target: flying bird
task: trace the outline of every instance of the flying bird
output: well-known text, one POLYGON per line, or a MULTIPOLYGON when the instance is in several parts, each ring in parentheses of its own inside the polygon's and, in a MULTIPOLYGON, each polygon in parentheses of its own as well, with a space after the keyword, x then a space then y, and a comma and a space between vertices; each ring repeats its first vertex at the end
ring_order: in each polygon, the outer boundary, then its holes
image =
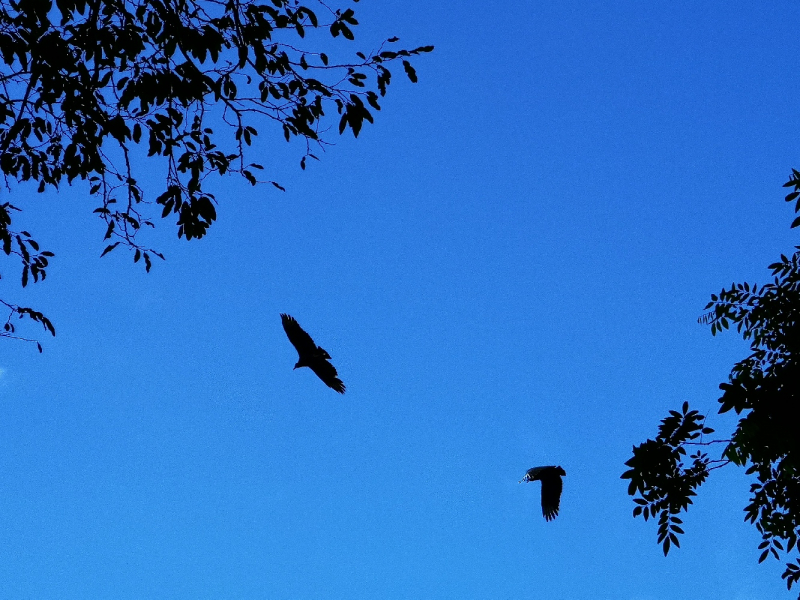
POLYGON ((520 482, 541 481, 541 502, 543 515, 547 522, 554 519, 558 514, 563 484, 562 479, 566 474, 561 466, 542 466, 529 469, 520 482))
POLYGON ((298 352, 298 360, 293 369, 308 367, 329 387, 339 393, 344 394, 345 386, 339 378, 335 367, 329 362, 330 356, 328 352, 316 344, 308 333, 303 330, 294 318, 286 314, 281 314, 282 324, 288 338, 298 352))

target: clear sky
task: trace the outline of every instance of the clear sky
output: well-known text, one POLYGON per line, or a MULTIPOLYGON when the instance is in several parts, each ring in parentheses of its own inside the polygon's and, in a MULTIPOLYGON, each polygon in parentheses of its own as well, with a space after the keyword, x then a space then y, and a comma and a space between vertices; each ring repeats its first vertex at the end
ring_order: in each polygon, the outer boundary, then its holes
POLYGON ((687 399, 724 435, 734 419, 716 414, 718 386, 747 348, 733 333, 716 338, 695 322, 711 294, 734 281, 765 282, 768 264, 797 244, 782 186, 798 161, 797 56, 791 25, 800 19, 796 2, 473 2, 362 0, 353 52, 396 34, 409 46, 434 44, 436 51, 415 61, 421 82, 413 86, 398 72, 376 121, 354 141, 349 133, 303 173, 298 148, 263 128, 258 157, 287 193, 229 178, 215 182, 219 219, 206 239, 185 243, 168 221, 151 239, 168 257, 147 276, 124 250, 99 259, 104 228, 90 213, 96 204, 82 187, 42 196, 16 189, 12 201, 26 209, 19 222, 56 255, 46 282, 18 291, 10 265, 3 266, 3 297, 42 309, 58 328, 40 356, 32 344, 0 341, 0 598, 550 599, 757 600, 789 598, 774 559, 758 566, 758 533, 742 521, 749 483, 740 470, 715 471, 686 517, 681 547, 663 558, 653 524, 634 518, 622 474, 632 446, 654 435, 660 418, 687 399), (297 355, 281 330, 280 312, 290 313, 330 353, 348 389, 343 397, 324 386, 308 369, 292 371, 297 355), (561 464, 567 473, 559 518, 545 523, 539 505, 539 484, 517 484, 527 468, 561 464))

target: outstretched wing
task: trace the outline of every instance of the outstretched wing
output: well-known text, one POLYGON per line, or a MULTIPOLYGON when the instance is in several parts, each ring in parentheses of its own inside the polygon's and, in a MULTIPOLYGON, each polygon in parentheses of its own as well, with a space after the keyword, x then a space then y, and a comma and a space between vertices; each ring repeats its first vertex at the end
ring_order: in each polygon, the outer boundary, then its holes
POLYGON ((542 483, 541 492, 542 513, 546 521, 550 521, 558 515, 560 504, 560 498, 562 493, 563 483, 560 475, 554 470, 540 477, 542 483))
POLYGON ((331 363, 324 359, 318 359, 313 361, 308 365, 317 376, 329 387, 341 394, 344 394, 345 390, 345 386, 342 381, 338 378, 338 374, 336 369, 331 363))
POLYGON ((552 467, 543 466, 538 467, 534 467, 529 469, 520 481, 520 483, 525 482, 529 482, 539 480, 539 472, 552 467))
POLYGON ((282 324, 289 340, 296 349, 300 357, 313 355, 316 351, 317 347, 310 335, 305 332, 294 318, 286 314, 281 314, 282 324))

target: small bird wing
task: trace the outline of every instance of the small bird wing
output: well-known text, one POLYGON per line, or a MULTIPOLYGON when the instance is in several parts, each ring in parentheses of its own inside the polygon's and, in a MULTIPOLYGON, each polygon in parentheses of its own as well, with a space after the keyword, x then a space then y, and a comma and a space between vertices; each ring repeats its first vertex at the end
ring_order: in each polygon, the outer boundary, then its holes
POLYGON ((300 357, 311 355, 315 353, 317 347, 310 335, 305 332, 294 318, 286 314, 281 314, 281 318, 283 327, 289 340, 296 349, 300 357))
POLYGON ((559 473, 555 471, 545 473, 544 476, 540 477, 542 483, 541 492, 541 497, 542 511, 544 518, 548 521, 552 520, 558 515, 563 485, 562 479, 559 473))
POLYGON ((337 376, 338 374, 336 369, 331 363, 324 359, 319 359, 313 361, 309 366, 316 375, 329 387, 341 394, 344 394, 346 388, 342 381, 337 376))

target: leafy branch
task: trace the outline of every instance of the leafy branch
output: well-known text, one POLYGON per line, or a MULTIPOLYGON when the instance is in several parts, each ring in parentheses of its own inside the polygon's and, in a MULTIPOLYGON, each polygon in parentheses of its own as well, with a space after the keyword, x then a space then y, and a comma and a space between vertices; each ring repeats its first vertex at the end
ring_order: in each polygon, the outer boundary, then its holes
MULTIPOLYGON (((659 514, 659 539, 666 555, 672 542, 677 545, 677 534, 682 533, 674 516, 689 505, 697 487, 705 480, 711 470, 731 463, 746 468, 746 474, 754 477, 744 519, 754 525, 761 535, 759 563, 771 556, 776 559, 797 551, 800 532, 800 437, 797 432, 797 408, 800 397, 800 249, 799 245, 791 256, 781 255, 780 260, 769 266, 773 280, 765 285, 734 283, 711 298, 698 322, 710 325, 712 336, 735 325, 736 331, 750 343, 750 354, 733 366, 728 381, 720 384, 719 413, 734 411, 740 418, 730 439, 706 441, 697 438, 700 434, 712 431, 700 423, 699 414, 684 403, 682 414, 674 411, 663 421, 656 438, 633 448, 633 457, 625 464, 631 468, 621 476, 631 480, 628 491, 635 499, 634 516, 659 514), (726 443, 720 459, 710 460, 702 451, 691 455, 692 465, 682 463, 688 445, 706 446, 718 443, 726 443)), ((795 188, 786 197, 787 202, 795 202, 795 212, 800 212, 800 172, 795 169, 785 187, 795 188)), ((783 578, 789 589, 800 580, 800 560, 786 562, 783 578)), ((793 228, 800 225, 798 216, 792 223, 793 228)))
MULTIPOLYGON (((313 31, 330 36, 327 44, 352 41, 358 21, 352 8, 336 8, 320 0, 107 0, 40 0, 0 0, 0 169, 8 190, 11 182, 36 182, 39 193, 84 179, 98 202, 94 211, 104 223, 105 254, 123 246, 150 271, 153 257, 165 257, 139 240, 142 230, 154 227, 157 217, 174 219, 179 239, 202 239, 217 218, 217 200, 204 186, 210 175, 238 174, 252 185, 265 182, 283 191, 280 183, 255 176, 266 167, 248 158, 263 123, 276 123, 286 142, 296 137, 306 142, 300 168, 328 145, 327 133, 334 127, 328 114, 337 109, 339 135, 348 129, 357 137, 365 121, 371 123, 391 80, 390 63, 399 62, 412 83, 418 80, 410 59, 433 50, 432 46, 400 48, 394 36, 370 53, 356 51, 354 60, 331 60, 313 31), (147 198, 133 166, 146 159, 164 167, 164 185, 154 198, 147 198), (215 133, 213 125, 221 123, 223 131, 215 133)), ((17 254, 22 262, 22 283, 44 279, 50 252, 38 252, 38 243, 26 232, 10 233, 10 210, 20 210, 6 203, 0 211, 5 255, 17 254)))
POLYGON ((700 438, 704 434, 711 434, 714 430, 703 425, 705 418, 696 410, 689 410, 688 402, 684 402, 681 412, 671 411, 669 416, 662 420, 657 437, 633 448, 633 457, 624 464, 631 468, 620 477, 630 480, 627 493, 640 496, 633 500, 637 505, 632 512, 634 517, 642 515, 646 521, 651 517, 658 515, 658 540, 667 556, 671 545, 680 546, 678 535, 683 534, 682 521, 677 515, 686 510, 696 494, 695 489, 706 480, 712 463, 707 454, 699 451, 687 456, 690 462, 686 462, 687 451, 685 446, 700 438))
POLYGON ((12 321, 13 317, 16 315, 21 319, 26 317, 35 322, 39 322, 47 332, 55 337, 55 328, 48 318, 41 313, 28 307, 22 307, 8 303, 0 299, 0 304, 4 305, 9 311, 8 315, 4 324, 3 329, 0 333, 0 337, 35 343, 40 353, 42 352, 42 345, 36 340, 16 335, 16 329, 12 321))

